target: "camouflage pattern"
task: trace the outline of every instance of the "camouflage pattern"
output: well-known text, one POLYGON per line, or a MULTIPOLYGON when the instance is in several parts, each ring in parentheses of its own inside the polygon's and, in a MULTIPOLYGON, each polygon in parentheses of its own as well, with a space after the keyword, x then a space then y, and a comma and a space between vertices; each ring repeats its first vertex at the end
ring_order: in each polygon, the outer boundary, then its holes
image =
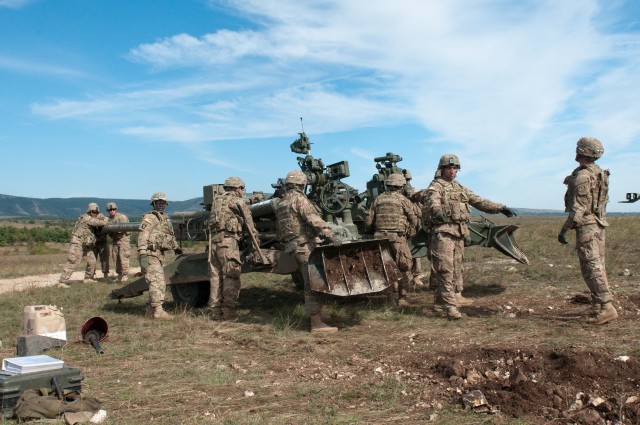
POLYGON ((375 199, 365 219, 365 227, 369 232, 373 230, 375 238, 382 239, 389 239, 391 252, 402 276, 399 282, 394 282, 394 291, 403 296, 409 289, 409 285, 412 279, 411 272, 413 261, 407 241, 407 237, 415 234, 419 223, 414 211, 414 205, 399 191, 389 191, 383 193, 375 199))
MULTIPOLYGON (((209 272, 210 282, 210 294, 208 306, 217 309, 221 307, 227 311, 236 307, 241 285, 241 263, 239 245, 244 237, 246 228, 257 234, 250 211, 244 199, 240 198, 240 192, 231 190, 215 197, 209 222, 210 240, 209 272)), ((234 184, 239 183, 232 181, 224 183, 234 184)))
POLYGON ((96 241, 95 245, 97 253, 97 257, 100 261, 101 270, 105 278, 109 275, 110 265, 110 254, 108 240, 108 234, 105 232, 99 232, 96 236, 96 241))
POLYGON ((598 139, 594 137, 583 137, 578 140, 576 150, 576 154, 589 158, 595 161, 601 157, 604 151, 602 143, 598 139))
MULTIPOLYGON (((111 251, 112 257, 115 263, 115 271, 118 276, 124 276, 129 275, 131 246, 130 245, 130 236, 129 232, 118 232, 110 234, 112 242, 111 245, 112 246, 111 251)), ((127 216, 118 212, 113 216, 109 216, 109 223, 126 223, 130 221, 127 216)))
POLYGON ((88 212, 79 217, 76 222, 72 231, 68 258, 67 262, 59 279, 59 282, 63 283, 69 280, 73 272, 76 265, 84 258, 87 264, 85 275, 85 279, 93 279, 95 272, 96 259, 98 254, 96 247, 96 235, 99 231, 99 228, 107 223, 107 218, 101 214, 94 217, 88 212))
POLYGON ((164 301, 166 286, 166 282, 163 269, 166 251, 175 250, 178 246, 173 231, 173 227, 168 216, 163 212, 152 210, 144 215, 141 222, 137 248, 139 255, 146 255, 149 262, 149 266, 145 271, 145 279, 149 287, 149 303, 153 308, 161 307, 164 301))
POLYGON ((464 240, 470 235, 467 225, 471 217, 470 205, 486 213, 500 213, 506 206, 502 204, 495 203, 480 197, 454 180, 450 182, 441 177, 437 177, 430 184, 426 191, 426 197, 423 212, 423 227, 430 232, 429 249, 429 256, 432 263, 432 276, 429 284, 437 283, 437 289, 436 300, 450 306, 456 306, 456 294, 461 294, 463 287, 463 274, 464 240))
POLYGON ((322 307, 320 295, 309 288, 309 279, 308 262, 310 254, 318 242, 318 235, 328 237, 332 234, 330 226, 322 218, 314 205, 305 195, 299 186, 288 187, 283 198, 277 200, 274 204, 276 215, 278 239, 285 243, 285 252, 289 253, 293 252, 304 281, 304 299, 306 312, 310 316, 320 315, 322 307))
POLYGON ((563 231, 576 229, 576 244, 582 275, 591 292, 594 302, 601 304, 612 301, 605 266, 605 230, 608 225, 606 218, 606 206, 608 198, 609 170, 602 170, 597 164, 592 163, 588 165, 582 165, 575 169, 572 174, 565 179, 567 190, 565 196, 565 210, 569 214, 562 228, 563 231))

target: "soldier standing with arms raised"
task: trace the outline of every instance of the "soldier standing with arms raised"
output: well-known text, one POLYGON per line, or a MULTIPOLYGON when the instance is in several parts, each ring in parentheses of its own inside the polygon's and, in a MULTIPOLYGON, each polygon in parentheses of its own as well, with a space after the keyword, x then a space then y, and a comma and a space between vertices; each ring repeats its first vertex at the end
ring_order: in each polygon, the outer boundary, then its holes
POLYGON ((414 307, 418 305, 407 298, 411 279, 411 268, 413 264, 412 258, 407 241, 407 237, 415 234, 418 223, 411 201, 401 193, 407 180, 400 174, 391 174, 385 180, 386 191, 375 199, 365 219, 365 229, 369 232, 373 230, 376 239, 388 239, 394 259, 402 275, 400 282, 394 282, 393 292, 389 293, 389 300, 391 305, 401 307, 414 307))
POLYGON ((246 232, 252 232, 253 236, 257 234, 250 211, 243 197, 245 186, 243 180, 237 177, 228 177, 224 183, 224 193, 214 198, 209 224, 210 237, 209 254, 210 294, 208 305, 214 319, 234 320, 237 316, 236 307, 241 285, 241 263, 239 246, 246 232))
POLYGON ((86 259, 87 264, 83 283, 95 282, 94 278, 97 252, 96 247, 96 236, 99 232, 98 227, 105 225, 108 221, 106 217, 100 213, 97 203, 89 203, 85 214, 81 215, 77 220, 72 231, 68 258, 62 274, 59 278, 58 288, 70 288, 67 284, 77 264, 82 258, 86 259))
POLYGON ((143 215, 138 240, 138 254, 141 268, 145 275, 145 279, 149 287, 149 299, 145 315, 149 318, 163 320, 170 320, 174 317, 170 315, 163 309, 166 288, 165 277, 163 267, 165 260, 165 253, 170 250, 174 251, 176 255, 181 255, 182 251, 178 246, 170 219, 164 212, 169 200, 164 193, 158 192, 152 195, 151 200, 153 210, 143 215))
MULTIPOLYGON (((129 273, 130 260, 130 254, 131 250, 130 245, 130 234, 127 232, 116 232, 110 234, 112 241, 112 247, 111 251, 115 264, 115 269, 119 283, 126 280, 129 273)), ((105 205, 109 215, 109 223, 126 223, 130 221, 127 216, 121 213, 117 212, 117 206, 115 202, 110 202, 105 205)))
POLYGON ((606 218, 606 205, 608 201, 608 195, 609 171, 601 169, 595 162, 604 152, 602 144, 599 140, 593 137, 583 137, 578 140, 575 160, 580 164, 564 182, 567 186, 565 197, 565 210, 569 214, 558 236, 558 240, 563 244, 568 244, 567 234, 570 229, 576 229, 576 246, 583 278, 591 292, 594 317, 587 320, 591 323, 603 324, 616 319, 618 315, 616 310, 612 303, 613 298, 609 287, 605 265, 605 230, 608 225, 606 218))
POLYGON ((434 299, 434 308, 439 309, 443 306, 446 311, 448 318, 454 320, 463 317, 457 307, 473 304, 473 301, 462 296, 463 284, 463 257, 465 242, 470 237, 468 227, 471 215, 470 205, 486 213, 501 213, 508 217, 516 216, 515 212, 501 204, 495 203, 480 197, 459 183, 455 179, 460 166, 460 162, 457 156, 452 154, 446 154, 440 158, 435 178, 427 189, 427 196, 423 212, 423 226, 430 229, 430 238, 429 247, 433 270, 436 274, 438 286, 434 299))
POLYGON ((287 174, 285 181, 286 192, 282 199, 276 198, 273 203, 277 221, 277 231, 278 239, 285 244, 285 255, 293 251, 304 281, 304 296, 305 308, 310 320, 312 333, 323 332, 335 332, 339 329, 330 326, 323 322, 321 315, 322 306, 319 294, 311 290, 309 280, 308 261, 311 253, 316 245, 316 238, 320 237, 327 238, 332 238, 332 230, 328 223, 323 220, 314 206, 304 193, 304 189, 307 183, 306 175, 300 171, 293 171, 287 174))

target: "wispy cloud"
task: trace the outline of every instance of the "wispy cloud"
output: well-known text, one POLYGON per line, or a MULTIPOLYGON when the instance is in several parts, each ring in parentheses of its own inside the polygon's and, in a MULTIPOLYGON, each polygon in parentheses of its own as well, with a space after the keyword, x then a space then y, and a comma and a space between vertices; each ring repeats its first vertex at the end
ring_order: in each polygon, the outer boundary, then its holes
POLYGON ((26 6, 39 0, 0 0, 0 7, 4 7, 14 9, 19 9, 26 6))
POLYGON ((45 76, 50 75, 74 78, 86 78, 87 76, 83 71, 53 64, 24 60, 0 55, 0 69, 3 69, 14 72, 45 76))

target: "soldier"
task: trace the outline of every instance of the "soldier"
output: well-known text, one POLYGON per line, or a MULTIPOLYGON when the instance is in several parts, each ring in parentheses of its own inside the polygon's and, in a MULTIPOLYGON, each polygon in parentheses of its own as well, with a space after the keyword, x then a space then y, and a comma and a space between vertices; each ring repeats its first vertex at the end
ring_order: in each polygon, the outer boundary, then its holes
POLYGON ((165 253, 170 250, 174 251, 176 255, 181 255, 182 251, 178 246, 170 219, 164 212, 169 200, 164 193, 158 192, 152 195, 151 200, 153 210, 146 213, 142 218, 137 246, 140 265, 149 288, 149 300, 146 311, 145 316, 153 319, 170 320, 174 317, 168 314, 163 308, 166 286, 163 266, 165 259, 165 253))
POLYGON ((209 261, 210 293, 208 307, 214 319, 232 320, 237 318, 236 306, 241 286, 241 263, 239 246, 247 232, 257 235, 250 211, 246 202, 243 198, 245 186, 243 180, 237 177, 228 177, 224 183, 224 193, 214 198, 209 224, 210 237, 209 242, 209 261))
POLYGON ((89 203, 85 214, 81 215, 77 220, 73 229, 71 239, 68 258, 62 274, 59 279, 58 287, 63 288, 70 288, 67 284, 77 264, 83 257, 87 263, 83 283, 95 282, 94 278, 97 252, 95 244, 97 235, 100 227, 107 223, 107 218, 100 213, 97 203, 89 203))
POLYGON ((108 281, 109 277, 110 263, 110 255, 108 241, 108 236, 107 232, 101 232, 96 233, 96 241, 95 245, 96 253, 96 258, 99 259, 104 281, 108 281))
POLYGON ((305 309, 310 319, 311 333, 324 332, 335 332, 339 329, 330 326, 323 322, 321 315, 322 306, 320 296, 310 288, 308 265, 309 256, 315 247, 317 237, 332 238, 332 230, 328 223, 322 220, 316 208, 303 192, 308 180, 302 171, 293 171, 287 174, 285 181, 286 192, 282 198, 273 198, 273 204, 276 215, 278 239, 285 244, 285 253, 293 252, 304 281, 304 295, 305 309))
MULTIPOLYGON (((410 200, 419 225, 417 231, 420 227, 422 222, 422 203, 418 191, 411 185, 412 175, 409 169, 403 169, 403 174, 406 180, 406 184, 404 187, 404 194, 410 200)), ((424 287, 424 284, 421 279, 422 275, 422 269, 421 258, 412 258, 412 266, 410 271, 411 275, 411 283, 414 288, 424 287)))
POLYGON ((569 214, 558 236, 559 243, 568 244, 567 234, 570 229, 576 229, 576 243, 582 276, 591 292, 594 317, 587 319, 590 323, 603 324, 616 319, 618 315, 613 305, 605 267, 605 230, 608 225, 606 218, 606 205, 608 201, 608 192, 609 170, 602 170, 595 162, 603 153, 603 147, 600 141, 593 137, 583 137, 578 140, 575 159, 580 165, 563 181, 567 186, 565 197, 565 210, 569 214))
POLYGON ((429 247, 433 270, 435 271, 438 285, 434 299, 434 309, 441 310, 443 306, 449 319, 455 320, 463 317, 457 307, 473 304, 473 300, 466 298, 462 296, 463 284, 463 256, 465 241, 469 242, 470 238, 467 224, 470 220, 471 212, 470 206, 487 213, 501 213, 508 217, 516 216, 515 212, 502 204, 495 203, 480 197, 454 180, 460 167, 458 156, 451 154, 446 154, 440 158, 435 178, 427 189, 427 196, 423 212, 423 226, 430 229, 430 238, 429 247))
POLYGON ((403 307, 414 307, 418 304, 407 298, 411 277, 412 258, 407 241, 407 237, 413 235, 418 225, 418 221, 411 202, 401 193, 406 183, 406 179, 401 174, 391 174, 384 180, 387 190, 375 199, 365 219, 365 229, 369 232, 374 231, 374 237, 381 239, 389 239, 393 257, 402 275, 400 282, 394 282, 393 291, 388 294, 388 298, 392 306, 403 307))
MULTIPOLYGON (((131 250, 130 245, 130 232, 114 232, 110 234, 112 242, 112 247, 111 251, 115 264, 115 269, 117 276, 118 282, 122 282, 126 280, 129 273, 130 254, 131 250)), ((109 223, 128 223, 129 221, 128 217, 121 213, 117 212, 117 206, 115 202, 110 202, 105 205, 109 215, 109 223)))

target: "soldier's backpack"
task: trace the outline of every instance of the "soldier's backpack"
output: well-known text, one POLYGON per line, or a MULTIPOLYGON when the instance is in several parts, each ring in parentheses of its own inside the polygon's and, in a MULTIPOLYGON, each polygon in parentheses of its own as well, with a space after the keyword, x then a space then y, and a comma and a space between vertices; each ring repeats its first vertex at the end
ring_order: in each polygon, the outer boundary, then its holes
POLYGON ((49 389, 43 388, 41 389, 29 389, 24 391, 16 403, 15 414, 19 421, 27 421, 37 419, 55 419, 68 412, 83 412, 87 411, 95 413, 101 408, 102 402, 94 397, 84 395, 77 391, 69 391, 65 390, 62 399, 50 394, 49 389))

